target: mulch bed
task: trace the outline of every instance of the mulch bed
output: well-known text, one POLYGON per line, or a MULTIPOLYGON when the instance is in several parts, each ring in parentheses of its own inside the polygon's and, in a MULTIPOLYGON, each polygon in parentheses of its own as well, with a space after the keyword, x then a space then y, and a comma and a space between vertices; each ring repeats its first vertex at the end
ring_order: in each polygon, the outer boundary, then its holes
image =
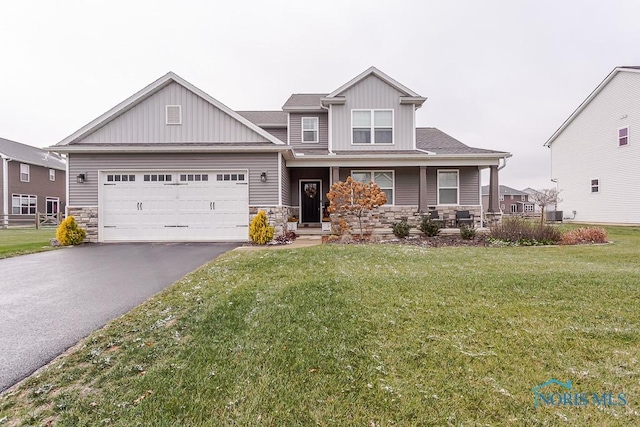
POLYGON ((433 237, 419 236, 410 236, 404 239, 392 238, 377 240, 372 240, 368 235, 361 239, 356 235, 344 240, 338 238, 334 240, 329 239, 332 236, 323 236, 322 243, 331 244, 368 244, 372 243, 383 244, 408 245, 423 247, 440 247, 481 246, 479 247, 489 246, 486 235, 482 234, 478 234, 473 240, 467 240, 463 239, 458 235, 441 235, 433 237))

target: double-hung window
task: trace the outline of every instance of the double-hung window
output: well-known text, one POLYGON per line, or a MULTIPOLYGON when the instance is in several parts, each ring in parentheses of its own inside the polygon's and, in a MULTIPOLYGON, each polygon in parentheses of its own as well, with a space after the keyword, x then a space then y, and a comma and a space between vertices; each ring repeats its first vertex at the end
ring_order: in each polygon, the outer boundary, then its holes
POLYGON ((393 144, 393 110, 352 110, 352 144, 393 144))
POLYGON ((37 196, 33 195, 12 194, 12 215, 33 215, 36 213, 37 205, 37 196))
POLYGON ((628 127, 619 128, 618 131, 618 145, 621 146, 627 146, 629 143, 629 127, 627 126, 628 127))
POLYGON ((302 143, 318 143, 318 117, 302 117, 302 143))
POLYGON ((20 181, 25 182, 29 182, 30 180, 30 165, 26 164, 20 164, 20 181))
POLYGON ((351 178, 355 181, 366 183, 374 182, 385 193, 387 200, 386 204, 393 205, 394 203, 394 172, 391 170, 370 170, 366 171, 358 170, 356 171, 351 171, 351 178))
POLYGON ((438 170, 438 205, 457 205, 459 197, 459 178, 458 170, 438 170))
POLYGON ((56 177, 55 169, 49 169, 49 180, 51 181, 55 181, 56 177))

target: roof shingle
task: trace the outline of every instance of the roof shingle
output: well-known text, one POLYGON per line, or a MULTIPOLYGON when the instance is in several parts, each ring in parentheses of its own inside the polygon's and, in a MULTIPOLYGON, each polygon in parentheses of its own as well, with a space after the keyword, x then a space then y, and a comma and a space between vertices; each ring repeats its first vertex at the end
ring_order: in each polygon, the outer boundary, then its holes
POLYGON ((56 153, 46 151, 39 148, 24 144, 2 138, 0 138, 0 152, 13 160, 54 169, 62 170, 66 170, 66 162, 61 156, 56 153))

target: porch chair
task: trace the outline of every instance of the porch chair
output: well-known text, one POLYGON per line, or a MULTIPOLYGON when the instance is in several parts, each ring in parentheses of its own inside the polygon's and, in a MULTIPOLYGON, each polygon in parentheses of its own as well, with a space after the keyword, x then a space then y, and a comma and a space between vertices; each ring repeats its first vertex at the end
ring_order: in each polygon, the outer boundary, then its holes
POLYGON ((474 215, 468 210, 463 210, 459 211, 455 211, 455 223, 458 228, 462 225, 467 225, 471 227, 473 227, 474 223, 474 215))
POLYGON ((444 228, 445 220, 441 219, 437 210, 430 210, 429 212, 429 216, 432 222, 438 224, 440 228, 444 228))

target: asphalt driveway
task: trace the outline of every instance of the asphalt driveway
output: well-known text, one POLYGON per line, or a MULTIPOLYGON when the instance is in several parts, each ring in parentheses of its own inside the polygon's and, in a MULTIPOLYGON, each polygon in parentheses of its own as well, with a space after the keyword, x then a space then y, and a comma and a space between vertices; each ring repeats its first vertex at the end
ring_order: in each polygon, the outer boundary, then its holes
POLYGON ((200 266, 238 245, 231 243, 159 243, 155 244, 93 244, 0 260, 0 392, 29 375, 86 336, 112 319, 123 314, 200 266))

